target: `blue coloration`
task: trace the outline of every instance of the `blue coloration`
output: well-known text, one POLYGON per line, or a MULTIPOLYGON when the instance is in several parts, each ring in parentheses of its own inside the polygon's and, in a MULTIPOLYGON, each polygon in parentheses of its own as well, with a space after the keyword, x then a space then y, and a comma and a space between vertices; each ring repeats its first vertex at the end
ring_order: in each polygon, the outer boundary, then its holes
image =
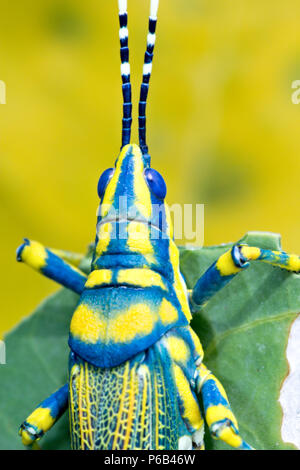
POLYGON ((214 380, 212 379, 207 379, 209 380, 205 381, 202 387, 202 391, 203 403, 205 411, 206 411, 208 407, 213 406, 222 405, 226 407, 230 407, 228 405, 228 401, 223 397, 218 389, 214 380))
POLYGON ((107 168, 102 174, 99 179, 97 189, 98 195, 100 199, 103 197, 104 193, 108 183, 112 177, 114 172, 114 168, 107 168))
MULTIPOLYGON (((42 248, 45 250, 45 259, 40 262, 45 263, 40 267, 36 268, 47 277, 57 282, 65 287, 70 289, 79 294, 83 291, 84 287, 87 277, 73 266, 65 261, 59 256, 55 254, 50 250, 46 248, 42 248)), ((16 254, 18 263, 23 261, 22 255, 23 251, 26 246, 30 247, 31 241, 25 238, 23 244, 18 247, 16 254)))
MULTIPOLYGON (((93 273, 89 287, 85 287, 87 278, 57 255, 38 245, 30 264, 47 276, 81 295, 78 307, 72 319, 69 338, 70 354, 69 363, 70 385, 66 384, 38 406, 48 410, 54 421, 66 410, 70 391, 70 423, 73 449, 176 449, 194 446, 202 448, 203 424, 195 393, 201 380, 205 412, 210 406, 221 405, 230 410, 229 403, 222 395, 214 378, 201 363, 203 352, 201 344, 189 326, 190 313, 188 308, 185 284, 180 278, 178 252, 171 238, 172 229, 168 226, 169 215, 164 201, 167 190, 163 177, 155 170, 150 168, 150 158, 146 141, 146 109, 155 40, 157 2, 152 2, 139 105, 139 136, 140 148, 129 144, 117 161, 118 178, 112 181, 106 197, 105 192, 116 169, 110 168, 104 171, 98 182, 100 209, 98 213, 96 239, 91 270, 110 270, 104 273, 93 273), (152 270, 143 276, 139 271, 119 274, 120 269, 141 268, 152 270), (185 412, 195 405, 192 418, 185 412), (101 214, 101 205, 105 199, 108 203, 101 214), (143 238, 135 237, 139 232, 143 238), (93 280, 100 285, 94 287, 93 280)), ((122 135, 122 148, 130 142, 132 113, 126 2, 119 2, 120 46, 123 104, 122 135)), ((192 293, 191 306, 202 304, 231 280, 235 275, 221 275, 215 262, 198 281, 192 293)), ((237 267, 246 267, 247 261, 242 258, 238 246, 232 249, 232 258, 237 267)), ((214 425, 229 426, 226 411, 214 425)), ((22 261, 22 249, 31 242, 26 241, 17 251, 17 260, 22 261)), ((30 418, 20 426, 30 435, 30 418)), ((42 436, 43 429, 32 436, 30 443, 42 436)), ((274 255, 266 253, 264 260, 269 260, 274 255)), ((28 436, 22 435, 23 442, 28 443, 28 436)), ((232 430, 238 434, 233 424, 229 424, 232 430)), ((243 442, 241 448, 251 448, 243 442)))
MULTIPOLYGON (((127 228, 129 221, 118 221, 116 222, 111 222, 114 236, 110 241, 106 252, 99 257, 95 253, 92 265, 92 270, 104 268, 109 269, 113 267, 120 267, 127 268, 134 267, 138 268, 147 267, 159 273, 171 283, 173 283, 174 279, 173 267, 172 266, 169 255, 169 248, 170 240, 162 237, 162 233, 151 226, 153 233, 153 237, 151 240, 151 244, 154 252, 153 256, 154 260, 152 261, 144 255, 136 251, 131 250, 128 246, 125 236, 127 232, 127 228), (123 236, 125 238, 119 238, 119 236, 123 236)), ((98 240, 96 237, 96 244, 98 240)))
POLYGON ((232 259, 235 265, 239 268, 247 268, 249 265, 249 260, 246 259, 243 255, 241 251, 241 245, 234 245, 231 250, 231 253, 232 259))
POLYGON ((19 246, 16 251, 16 258, 18 262, 22 262, 22 257, 21 255, 25 246, 29 246, 30 245, 30 241, 26 238, 24 238, 24 243, 19 246))
MULTIPOLYGON (((132 114, 131 91, 130 74, 126 74, 122 73, 122 82, 123 104, 122 132, 122 143, 121 148, 129 143, 131 134, 132 114)), ((120 50, 121 64, 129 64, 129 55, 128 38, 128 34, 120 35, 120 50)), ((127 12, 119 14, 119 24, 121 29, 126 30, 128 18, 127 17, 127 12)))
POLYGON ((172 370, 172 358, 164 345, 163 338, 147 350, 116 367, 109 370, 93 366, 83 361, 75 354, 70 355, 70 371, 76 363, 80 371, 86 371, 83 375, 84 389, 77 390, 75 377, 76 371, 70 378, 70 386, 75 403, 71 407, 71 422, 77 423, 77 427, 72 432, 72 447, 76 449, 112 450, 137 449, 145 450, 158 449, 170 450, 178 448, 178 441, 181 436, 192 436, 182 418, 177 397, 177 389, 172 370), (90 417, 90 427, 84 425, 85 416, 80 411, 84 406, 86 415, 90 417), (122 411, 122 421, 117 419, 122 411), (125 440, 126 433, 129 441, 126 445, 125 440), (134 400, 134 407, 129 406, 134 400), (129 381, 133 386, 128 387, 129 381), (92 419, 97 415, 97 420, 92 419))
POLYGON ((275 253, 270 250, 266 249, 260 249, 261 253, 258 259, 259 260, 266 261, 275 265, 288 265, 290 257, 288 253, 283 252, 279 253, 275 253))
POLYGON ((151 192, 152 193, 160 200, 161 200, 165 199, 167 191, 166 183, 165 182, 163 178, 160 174, 159 172, 154 169, 150 168, 147 168, 144 173, 145 175, 146 180, 151 192))
POLYGON ((45 266, 41 269, 42 273, 49 278, 78 293, 79 295, 83 291, 86 281, 86 277, 79 272, 63 260, 48 249, 46 249, 47 255, 47 262, 45 266))
POLYGON ((216 266, 216 261, 199 279, 196 284, 193 290, 191 298, 190 306, 192 311, 197 311, 197 307, 201 306, 208 300, 217 292, 225 286, 235 275, 222 276, 216 266))
POLYGON ((37 408, 48 408, 50 411, 51 417, 56 420, 65 412, 68 406, 69 391, 69 387, 68 383, 67 383, 39 404, 37 408))
MULTIPOLYGON (((70 333, 69 340, 69 345, 71 350, 90 363, 99 367, 113 367, 118 365, 150 347, 171 328, 187 325, 188 322, 182 311, 179 303, 174 292, 165 292, 160 287, 138 288, 119 286, 112 287, 102 287, 94 289, 87 289, 81 294, 80 303, 85 305, 102 318, 107 321, 107 329, 109 329, 110 320, 123 313, 125 314, 131 307, 139 304, 143 304, 149 307, 154 318, 154 320, 163 299, 169 301, 176 309, 178 313, 178 318, 171 323, 165 324, 158 318, 154 323, 152 330, 143 334, 139 334, 130 341, 118 342, 112 341, 107 330, 107 338, 101 340, 94 343, 87 343, 74 336, 70 333)), ((139 314, 143 317, 143 310, 139 314)))
MULTIPOLYGON (((139 143, 141 150, 144 155, 148 155, 148 147, 146 141, 146 110, 147 100, 149 88, 149 84, 151 73, 151 69, 143 72, 143 77, 140 91, 139 110, 139 115, 138 119, 139 125, 139 143)), ((144 60, 144 65, 150 65, 152 64, 154 48, 154 42, 148 42, 147 40, 147 45, 144 60)), ((156 29, 157 19, 149 17, 149 22, 148 29, 149 33, 148 37, 151 36, 155 38, 155 33, 156 29)))

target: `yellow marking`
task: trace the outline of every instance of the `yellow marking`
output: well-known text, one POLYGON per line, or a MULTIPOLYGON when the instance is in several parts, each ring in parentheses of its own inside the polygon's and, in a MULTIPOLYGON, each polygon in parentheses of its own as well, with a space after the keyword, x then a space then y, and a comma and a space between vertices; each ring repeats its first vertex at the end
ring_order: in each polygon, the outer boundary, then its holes
MULTIPOLYGON (((55 423, 55 419, 51 416, 49 408, 44 408, 40 407, 33 411, 33 412, 26 420, 28 424, 37 428, 38 432, 41 431, 44 433, 50 429, 53 425, 55 423)), ((30 445, 33 441, 29 434, 26 430, 21 430, 22 442, 25 445, 30 445)))
POLYGON ((288 269, 289 269, 293 271, 300 271, 300 257, 297 255, 293 255, 293 254, 289 256, 288 265, 288 269))
POLYGON ((70 330, 71 334, 80 338, 83 342, 95 344, 100 338, 103 339, 105 338, 106 328, 107 326, 106 321, 101 320, 98 315, 85 304, 80 304, 75 311, 71 321, 70 330))
POLYGON ((165 290, 167 290, 162 280, 162 276, 153 271, 148 269, 139 268, 130 269, 120 270, 118 273, 118 277, 117 279, 120 284, 126 283, 142 287, 151 287, 153 286, 160 287, 165 290))
POLYGON ((189 306, 187 296, 185 290, 185 286, 180 274, 179 265, 179 252, 177 247, 174 242, 170 239, 169 246, 169 251, 170 261, 172 265, 174 274, 174 284, 173 286, 178 299, 181 305, 183 312, 189 322, 192 317, 189 306))
POLYGON ((134 410, 136 403, 136 383, 135 378, 136 368, 136 364, 135 367, 131 369, 130 374, 129 394, 129 398, 128 417, 126 425, 126 433, 124 439, 124 450, 127 450, 131 431, 132 431, 132 425, 135 418, 134 411, 134 410))
MULTIPOLYGON (((86 408, 87 422, 88 420, 87 430, 90 437, 90 441, 92 444, 93 440, 93 427, 91 417, 91 408, 92 410, 90 396, 89 390, 87 390, 86 397, 86 408)), ((89 384, 89 378, 88 373, 89 375, 88 367, 88 363, 86 362, 84 363, 85 367, 85 383, 87 384, 87 388, 89 384)))
POLYGON ((46 250, 44 246, 38 242, 34 241, 29 241, 30 245, 25 245, 21 253, 21 258, 23 262, 24 262, 33 268, 37 270, 41 270, 47 263, 47 254, 46 250))
POLYGON ((134 165, 134 183, 135 201, 135 205, 139 212, 149 221, 151 217, 152 208, 150 191, 144 177, 144 165, 141 150, 136 144, 132 144, 132 149, 134 165))
POLYGON ((26 446, 28 446, 32 444, 32 442, 34 442, 30 436, 25 430, 21 429, 20 428, 19 435, 21 436, 22 444, 26 446))
POLYGON ((120 402, 117 419, 117 424, 116 426, 114 439, 112 448, 113 446, 114 450, 116 447, 116 443, 119 436, 123 434, 120 432, 120 428, 122 415, 124 408, 124 403, 127 390, 128 371, 129 369, 129 361, 126 361, 125 369, 124 372, 123 377, 124 377, 122 393, 120 398, 120 402))
POLYGON ((160 305, 158 313, 159 317, 164 325, 168 325, 177 321, 178 319, 178 314, 177 310, 170 302, 165 299, 163 299, 160 305))
POLYGON ((260 248, 256 247, 244 246, 241 247, 241 252, 244 257, 248 260, 257 260, 261 254, 261 252, 260 248))
POLYGON ((98 233, 98 237, 99 239, 96 248, 96 253, 99 257, 100 256, 106 251, 108 246, 111 239, 111 233, 113 228, 111 223, 107 222, 100 225, 100 228, 98 233))
POLYGON ((108 284, 111 282, 112 278, 112 271, 107 269, 101 269, 99 270, 95 270, 90 273, 86 282, 85 287, 90 288, 100 285, 104 284, 108 284))
POLYGON ((175 362, 186 362, 189 358, 190 354, 189 349, 184 340, 181 338, 171 335, 170 335, 166 338, 167 346, 172 358, 175 362))
POLYGON ((229 427, 226 427, 220 432, 219 437, 220 439, 227 443, 231 446, 235 448, 237 448, 241 446, 242 444, 242 438, 237 434, 229 427))
POLYGON ((108 214, 112 206, 117 186, 121 172, 122 163, 127 152, 128 152, 129 146, 124 146, 117 160, 116 165, 115 171, 105 190, 105 193, 102 201, 101 208, 101 216, 104 217, 108 214))
POLYGON ((204 353, 202 345, 198 336, 193 329, 189 327, 189 331, 192 337, 192 339, 194 344, 195 350, 201 359, 203 358, 204 354, 204 353))
POLYGON ((84 410, 82 404, 83 399, 82 398, 85 388, 83 381, 83 368, 81 365, 80 369, 80 373, 78 379, 78 405, 79 421, 80 425, 81 445, 82 450, 84 447, 84 436, 82 423, 84 414, 84 410))
POLYGON ((116 317, 109 320, 108 327, 108 338, 115 342, 129 342, 139 335, 144 336, 148 335, 153 329, 156 319, 152 310, 147 304, 140 303, 130 306, 128 310, 121 313, 116 317))
MULTIPOLYGON (((219 405, 211 406, 207 408, 206 413, 206 420, 209 427, 213 424, 226 418, 232 421, 232 422, 238 430, 237 421, 232 411, 220 403, 219 405)), ((218 437, 233 447, 238 447, 242 444, 242 440, 240 436, 235 433, 230 427, 225 427, 220 433, 218 437)))
POLYGON ((75 311, 71 321, 70 330, 71 334, 80 338, 83 342, 94 344, 99 341, 128 342, 132 341, 137 336, 146 336, 152 331, 157 319, 156 312, 152 311, 148 304, 140 303, 129 306, 128 310, 120 311, 115 317, 109 318, 104 317, 101 313, 94 311, 84 304, 80 304, 75 311))
POLYGON ((71 410, 70 417, 70 427, 72 427, 74 416, 74 404, 75 404, 74 400, 73 387, 74 381, 77 390, 77 382, 76 371, 78 371, 79 367, 78 365, 74 365, 71 370, 70 372, 69 385, 69 389, 70 399, 69 401, 71 410), (74 377, 75 375, 75 379, 74 377))
POLYGON ((198 392, 199 392, 203 384, 209 376, 211 373, 203 363, 201 363, 199 367, 196 369, 198 370, 201 381, 198 387, 198 392))
POLYGON ((227 276, 238 273, 242 270, 242 268, 238 268, 235 264, 232 258, 231 250, 230 250, 221 255, 216 264, 216 267, 222 276, 227 276))
POLYGON ((147 225, 141 222, 131 221, 128 225, 128 236, 127 245, 131 251, 140 253, 144 256, 149 263, 155 263, 154 252, 153 247, 150 241, 150 237, 149 230, 150 230, 147 225))
POLYGON ((174 364, 174 370, 176 386, 181 399, 183 404, 184 411, 182 417, 187 420, 189 424, 195 431, 202 428, 204 423, 200 411, 199 406, 197 402, 193 396, 191 390, 190 385, 182 370, 178 365, 174 364))

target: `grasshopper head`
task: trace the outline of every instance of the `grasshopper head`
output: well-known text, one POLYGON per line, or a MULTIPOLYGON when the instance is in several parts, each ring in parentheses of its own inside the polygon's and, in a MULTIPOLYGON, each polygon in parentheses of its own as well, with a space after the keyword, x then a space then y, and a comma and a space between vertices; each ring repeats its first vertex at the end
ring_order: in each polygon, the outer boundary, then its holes
POLYGON ((165 202, 166 190, 166 185, 162 176, 155 170, 150 167, 149 157, 142 154, 140 147, 134 144, 128 144, 122 148, 121 152, 116 161, 115 167, 105 170, 99 179, 98 188, 98 193, 100 200, 97 222, 97 230, 95 259, 104 254, 135 252, 145 255, 151 251, 150 244, 154 252, 153 245, 162 239, 169 240, 173 237, 173 230, 168 207, 165 202))
POLYGON ((115 168, 111 168, 104 171, 100 177, 98 184, 98 194, 100 201, 98 216, 98 223, 104 224, 109 221, 131 221, 142 222, 148 225, 154 231, 158 229, 165 237, 172 237, 172 225, 170 219, 168 207, 165 203, 165 198, 167 190, 163 177, 155 170, 150 168, 149 157, 142 154, 140 147, 134 144, 124 146, 115 163, 115 168))

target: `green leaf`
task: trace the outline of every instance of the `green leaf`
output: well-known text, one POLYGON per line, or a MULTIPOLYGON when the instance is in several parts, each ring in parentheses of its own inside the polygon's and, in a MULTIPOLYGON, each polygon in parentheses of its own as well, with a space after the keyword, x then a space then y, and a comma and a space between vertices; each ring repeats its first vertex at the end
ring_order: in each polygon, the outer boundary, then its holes
MULTIPOLYGON (((238 419, 241 432, 245 440, 258 449, 287 449, 295 447, 282 442, 281 435, 282 410, 278 401, 281 386, 288 373, 288 365, 285 352, 291 325, 300 311, 300 276, 257 262, 236 277, 202 309, 195 316, 192 325, 200 338, 205 350, 205 363, 222 382, 226 390, 234 412, 238 419)), ((46 299, 36 310, 5 337, 7 365, 0 365, 0 449, 23 449, 17 428, 38 403, 67 381, 68 353, 67 339, 70 320, 79 298, 66 289, 60 289, 57 293, 46 299)), ((229 244, 212 247, 191 249, 180 248, 181 270, 190 289, 202 273, 225 251, 233 245, 229 244)), ((70 449, 70 444, 67 414, 43 437, 41 444, 43 449, 70 449)), ((241 241, 248 244, 276 250, 280 249, 280 237, 275 235, 255 232, 246 235, 241 241)), ((212 439, 206 432, 206 449, 230 449, 226 445, 212 439)), ((81 268, 88 269, 90 254, 81 262, 81 268)))
MULTIPOLYGON (((278 401, 281 386, 288 373, 288 365, 285 352, 291 325, 300 311, 300 276, 260 262, 254 262, 248 269, 238 275, 222 290, 211 299, 196 315, 192 322, 192 326, 199 336, 205 351, 204 363, 217 376, 224 386, 235 414, 238 420, 241 433, 245 440, 257 449, 290 449, 294 446, 282 442, 281 435, 282 409, 278 401)), ((232 244, 191 250, 181 249, 181 269, 189 288, 193 286, 200 275, 223 253, 233 245, 232 244)), ((280 250, 280 236, 271 234, 255 232, 249 232, 240 242, 267 249, 280 250)), ((206 432, 206 447, 212 449, 227 449, 226 445, 214 440, 206 432)))

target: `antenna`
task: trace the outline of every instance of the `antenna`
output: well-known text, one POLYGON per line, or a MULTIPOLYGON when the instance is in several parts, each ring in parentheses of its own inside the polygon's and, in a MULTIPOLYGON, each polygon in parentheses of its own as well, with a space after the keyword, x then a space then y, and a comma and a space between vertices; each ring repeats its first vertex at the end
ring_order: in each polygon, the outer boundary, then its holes
POLYGON ((147 39, 147 45, 144 60, 143 73, 143 77, 140 91, 139 112, 139 142, 143 155, 148 154, 148 148, 146 142, 146 109, 147 99, 152 68, 153 54, 155 44, 156 34, 157 13, 159 4, 159 0, 151 0, 150 8, 149 25, 147 39))
POLYGON ((121 148, 130 143, 132 116, 131 88, 130 77, 129 51, 128 44, 128 30, 127 25, 128 21, 127 8, 127 0, 118 0, 119 12, 119 21, 120 27, 119 31, 120 45, 121 67, 123 102, 122 136, 122 144, 121 148))

